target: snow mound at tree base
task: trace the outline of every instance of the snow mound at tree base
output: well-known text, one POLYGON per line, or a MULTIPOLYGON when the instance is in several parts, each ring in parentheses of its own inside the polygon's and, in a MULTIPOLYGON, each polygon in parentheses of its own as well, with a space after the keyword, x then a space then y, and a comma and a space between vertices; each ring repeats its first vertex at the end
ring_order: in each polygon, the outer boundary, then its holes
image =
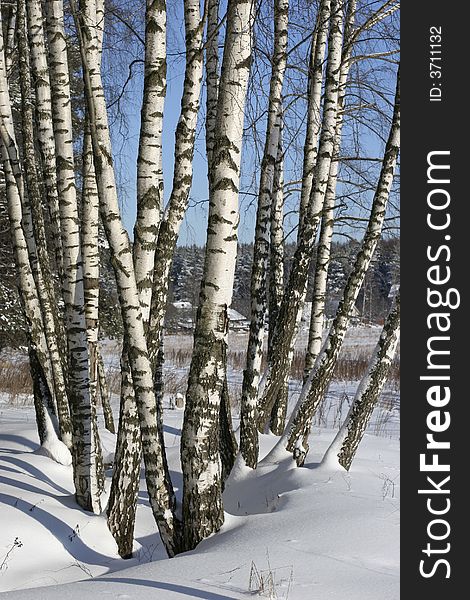
MULTIPOLYGON (((96 598, 115 598, 173 600, 242 600, 256 593, 263 599, 262 590, 281 600, 398 600, 399 594, 399 442, 373 436, 365 436, 350 473, 318 467, 324 452, 335 435, 333 430, 313 430, 310 440, 311 449, 305 468, 297 468, 289 455, 284 454, 278 463, 261 463, 255 472, 238 463, 224 492, 226 519, 221 531, 200 544, 196 550, 171 559, 166 558, 150 509, 143 478, 140 491, 135 535, 134 558, 126 561, 119 558, 114 541, 107 528, 105 515, 97 516, 78 509, 73 496, 72 469, 35 452, 38 445, 33 412, 30 419, 15 420, 15 412, 4 409, 0 416, 0 565, 8 553, 5 565, 0 571, 0 588, 4 600, 92 600, 96 598)), ((165 415, 166 441, 170 466, 178 497, 181 489, 181 474, 179 466, 179 438, 182 416, 181 411, 168 411, 165 415)), ((264 457, 278 440, 275 436, 261 436, 261 453, 264 457)))
POLYGON ((61 441, 56 439, 57 440, 46 440, 38 449, 36 453, 47 457, 60 464, 66 466, 72 465, 72 456, 69 450, 65 444, 61 441))

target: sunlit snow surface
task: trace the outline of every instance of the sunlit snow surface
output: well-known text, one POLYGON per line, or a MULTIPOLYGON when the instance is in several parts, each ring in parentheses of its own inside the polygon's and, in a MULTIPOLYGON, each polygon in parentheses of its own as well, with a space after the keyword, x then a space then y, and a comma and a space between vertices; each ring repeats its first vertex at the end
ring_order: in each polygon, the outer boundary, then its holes
MULTIPOLYGON (((296 468, 288 455, 278 464, 262 464, 254 473, 237 463, 225 492, 226 521, 221 531, 204 542, 194 551, 170 560, 166 559, 149 506, 143 479, 140 494, 136 528, 135 558, 125 561, 119 558, 104 516, 94 516, 80 510, 74 500, 71 468, 56 463, 37 452, 38 445, 33 409, 28 406, 14 406, 0 402, 0 589, 5 599, 72 600, 119 598, 158 598, 164 600, 200 598, 210 600, 246 599, 258 589, 260 597, 297 600, 399 600, 399 440, 389 438, 393 433, 371 429, 361 445, 349 474, 317 467, 336 430, 315 427, 310 438, 310 451, 305 469, 296 468)), ((179 439, 183 410, 165 410, 165 422, 167 450, 177 495, 181 492, 181 470, 179 464, 179 439)), ((261 452, 265 456, 278 438, 262 435, 261 452)), ((104 433, 104 446, 109 459, 114 441, 112 434, 104 433)), ((329 391, 333 398, 350 389, 339 383, 329 391)), ((392 410, 391 422, 398 423, 398 416, 392 410)))

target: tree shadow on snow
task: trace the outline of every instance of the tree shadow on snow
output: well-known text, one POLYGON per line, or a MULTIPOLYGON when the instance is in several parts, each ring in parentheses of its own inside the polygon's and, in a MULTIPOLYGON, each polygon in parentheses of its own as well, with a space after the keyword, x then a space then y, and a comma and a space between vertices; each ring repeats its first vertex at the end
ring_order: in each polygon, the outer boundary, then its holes
MULTIPOLYGON (((15 497, 8 494, 0 493, 0 502, 15 508, 32 517, 47 529, 62 545, 69 554, 78 561, 101 566, 108 567, 114 559, 98 552, 91 548, 82 541, 78 533, 67 524, 62 521, 48 512, 33 504, 20 498, 15 497)), ((73 507, 73 499, 70 497, 70 506, 73 507)), ((53 496, 62 502, 65 499, 53 496)), ((41 489, 40 493, 47 495, 41 489)))
MULTIPOLYGON (((5 434, 1 433, 0 436, 0 442, 12 442, 23 446, 32 450, 37 450, 38 444, 34 442, 23 436, 16 435, 12 434, 5 434)), ((9 448, 4 451, 10 451, 9 448)))
MULTIPOLYGON (((70 496, 71 492, 59 485, 51 479, 42 471, 28 462, 12 456, 0 456, 0 460, 11 464, 22 469, 24 473, 28 474, 35 479, 47 483, 51 487, 60 493, 70 496)), ((3 465, 0 462, 0 471, 5 470, 3 465)))
POLYGON ((98 581, 144 586, 181 594, 186 595, 191 598, 199 598, 203 600, 238 600, 233 596, 221 595, 221 594, 204 590, 200 590, 187 586, 165 582, 154 581, 142 579, 100 577, 98 581))
POLYGON ((172 434, 176 436, 181 436, 181 429, 165 424, 164 425, 164 432, 168 434, 172 434))

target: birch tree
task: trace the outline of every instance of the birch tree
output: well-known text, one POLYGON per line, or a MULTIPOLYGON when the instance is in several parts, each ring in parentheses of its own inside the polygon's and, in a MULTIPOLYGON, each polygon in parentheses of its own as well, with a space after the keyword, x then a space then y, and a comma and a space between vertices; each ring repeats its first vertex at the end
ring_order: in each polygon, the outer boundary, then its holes
MULTIPOLYGON (((167 299, 170 268, 180 226, 186 210, 192 179, 192 164, 201 86, 203 54, 203 23, 197 0, 186 0, 184 4, 186 36, 186 67, 180 115, 176 133, 175 146, 175 162, 172 192, 162 221, 159 227, 152 273, 153 285, 151 313, 145 304, 146 300, 142 299, 144 319, 151 315, 148 332, 148 347, 154 381, 154 392, 156 396, 158 435, 163 448, 162 395, 157 371, 162 368, 161 344, 163 329, 163 322, 167 299)), ((123 405, 121 412, 122 437, 127 439, 119 455, 120 461, 124 464, 123 475, 116 474, 116 478, 125 476, 128 471, 137 468, 136 451, 127 441, 132 434, 131 429, 135 424, 130 387, 127 401, 130 405, 123 405)), ((134 478, 132 486, 115 485, 108 515, 108 520, 112 518, 116 523, 116 530, 122 521, 118 516, 119 505, 125 506, 127 516, 126 523, 133 521, 137 497, 137 489, 138 479, 134 478), (127 502, 117 502, 117 498, 122 494, 126 494, 127 502)), ((130 554, 133 540, 129 537, 130 525, 126 525, 127 530, 122 547, 122 553, 130 554)), ((164 453, 163 456, 163 467, 166 486, 170 491, 174 501, 171 480, 164 453)), ((142 124, 141 144, 155 143, 153 139, 148 140, 148 122, 145 130, 142 124)), ((134 248, 134 265, 139 264, 141 258, 140 245, 134 248)), ((149 21, 148 26, 151 35, 154 36, 154 24, 149 21)), ((145 96, 146 92, 144 88, 144 107, 147 101, 150 110, 153 105, 145 96)), ((126 372, 126 377, 124 390, 128 389, 130 378, 126 372)), ((148 199, 141 197, 137 202, 147 204, 148 199)), ((149 222, 144 217, 142 222, 149 222)))
POLYGON ((185 14, 186 48, 186 66, 180 115, 175 136, 175 161, 172 190, 159 231, 154 264, 154 283, 153 287, 149 336, 149 349, 152 362, 155 370, 168 294, 169 276, 174 251, 183 219, 187 208, 193 173, 192 163, 200 98, 203 63, 203 29, 204 25, 197 0, 186 0, 184 4, 185 14))
POLYGON ((219 37, 218 33, 219 29, 219 0, 208 0, 207 18, 206 53, 205 71, 206 73, 206 152, 208 167, 208 177, 210 183, 214 145, 215 132, 217 121, 218 88, 219 84, 219 37))
MULTIPOLYGON (((134 232, 133 261, 143 320, 146 329, 149 321, 155 250, 160 220, 163 197, 162 140, 163 107, 166 88, 166 2, 147 1, 146 8, 144 82, 139 148, 137 163, 137 215, 134 232)), ((121 557, 132 557, 134 523, 140 479, 141 451, 139 424, 127 349, 124 345, 121 363, 121 391, 120 414, 116 455, 116 461, 107 512, 108 524, 117 544, 121 557)), ((171 496, 172 491, 168 481, 171 496)), ((160 443, 164 444, 161 436, 160 443)))
POLYGON ((380 174, 372 205, 369 222, 352 270, 344 289, 342 299, 339 305, 328 336, 314 367, 305 383, 285 431, 279 442, 281 448, 284 444, 289 451, 293 452, 298 464, 303 464, 308 450, 307 437, 310 430, 311 420, 324 395, 338 357, 350 319, 351 313, 382 231, 388 201, 399 151, 400 111, 399 77, 397 74, 397 84, 393 117, 380 174))
POLYGON ((264 339, 264 323, 267 305, 266 296, 266 276, 269 252, 271 200, 275 167, 280 139, 282 92, 283 82, 287 59, 288 27, 288 0, 276 0, 274 7, 274 49, 273 53, 265 147, 261 168, 251 279, 251 317, 246 366, 243 379, 241 407, 240 451, 247 465, 253 468, 256 466, 258 451, 255 413, 256 409, 264 339))
MULTIPOLYGON (((287 377, 290 367, 290 357, 293 350, 293 343, 305 296, 309 265, 323 206, 332 158, 338 105, 339 80, 343 32, 343 3, 332 1, 330 6, 328 2, 324 2, 319 18, 321 23, 330 14, 328 53, 326 69, 323 114, 318 153, 319 158, 316 162, 308 209, 300 226, 299 239, 288 282, 279 313, 279 317, 273 340, 272 353, 273 361, 269 366, 266 378, 266 384, 258 404, 258 429, 263 432, 267 424, 278 393, 287 377)), ((304 173, 302 186, 309 185, 309 179, 304 173)))
POLYGON ((213 184, 210 189, 210 197, 205 260, 194 339, 194 348, 190 369, 181 444, 181 459, 183 471, 183 521, 184 549, 194 548, 200 540, 218 530, 223 522, 221 463, 219 447, 219 417, 222 392, 225 380, 225 357, 228 325, 227 308, 231 304, 237 246, 237 233, 239 220, 238 203, 239 175, 245 99, 251 60, 253 9, 253 0, 229 0, 228 6, 226 35, 217 109, 217 128, 214 139, 213 184))
POLYGON ((36 248, 37 258, 40 267, 37 276, 37 287, 44 317, 44 331, 49 351, 54 384, 53 391, 57 407, 61 439, 71 450, 72 446, 72 435, 68 396, 66 391, 67 365, 62 359, 66 346, 54 285, 52 268, 48 253, 45 227, 35 150, 34 112, 32 102, 32 91, 30 71, 29 49, 27 42, 27 36, 25 4, 23 0, 19 0, 17 14, 19 69, 21 100, 21 116, 23 155, 22 170, 18 158, 12 154, 17 152, 13 138, 9 147, 14 171, 19 187, 20 197, 23 197, 24 215, 30 223, 29 227, 31 242, 36 248))
POLYGON ((385 323, 366 372, 359 385, 349 412, 344 422, 324 456, 322 463, 331 466, 341 465, 348 472, 361 441, 386 380, 398 345, 400 321, 400 299, 398 295, 385 323))
POLYGON ((65 305, 68 351, 70 399, 72 411, 74 471, 74 477, 77 502, 87 510, 101 513, 100 491, 102 476, 97 470, 99 451, 93 418, 92 399, 90 393, 90 380, 84 295, 83 268, 74 166, 71 103, 69 73, 64 23, 63 0, 46 0, 46 24, 51 82, 52 112, 56 158, 64 273, 63 286, 63 296, 65 305))
MULTIPOLYGON (((72 6, 78 29, 91 131, 95 168, 100 200, 100 212, 111 253, 118 291, 124 330, 124 341, 127 351, 139 421, 147 486, 151 507, 164 544, 170 556, 178 550, 178 524, 174 514, 174 496, 168 487, 164 472, 164 450, 159 439, 155 397, 153 387, 151 363, 148 355, 145 332, 134 269, 132 252, 128 236, 121 221, 112 154, 106 105, 100 71, 99 51, 86 22, 72 1, 72 6)), ((87 0, 89 14, 96 14, 95 0, 87 0)), ((129 477, 138 477, 138 471, 133 470, 129 477)))
POLYGON ((57 181, 54 134, 52 118, 51 89, 44 30, 42 6, 40 0, 32 0, 27 2, 27 30, 29 38, 31 61, 31 72, 35 87, 37 134, 37 138, 41 156, 41 163, 49 216, 57 270, 60 280, 63 280, 63 262, 59 204, 57 181))
POLYGON ((0 148, 6 187, 7 207, 17 272, 18 289, 28 328, 30 367, 34 390, 34 401, 40 444, 44 451, 55 460, 64 464, 71 464, 71 455, 64 443, 59 440, 59 431, 53 395, 54 387, 49 351, 44 333, 44 322, 40 303, 30 261, 30 252, 23 228, 22 200, 11 163, 11 156, 8 150, 14 139, 14 131, 10 100, 8 89, 2 19, 0 13, 0 148))
POLYGON ((322 92, 324 82, 325 56, 327 45, 331 14, 337 10, 337 19, 343 6, 336 7, 330 0, 321 0, 315 28, 312 39, 307 89, 308 93, 307 119, 303 158, 302 183, 299 210, 299 240, 303 230, 305 217, 308 213, 311 202, 312 187, 314 180, 314 173, 318 152, 318 145, 322 124, 321 112, 322 92))
MULTIPOLYGON (((272 360, 273 340, 279 312, 284 292, 284 228, 283 224, 284 210, 284 153, 281 136, 275 170, 273 186, 270 222, 270 248, 269 281, 269 308, 268 312, 269 318, 268 345, 267 359, 269 365, 272 360)), ((276 435, 281 435, 284 428, 288 399, 288 380, 286 376, 284 383, 280 387, 272 409, 270 421, 270 429, 276 435)), ((254 435, 257 435, 255 430, 254 435)))
POLYGON ((144 321, 148 320, 152 290, 155 250, 163 200, 162 141, 163 112, 166 88, 166 1, 147 0, 145 42, 144 75, 144 87, 141 114, 141 125, 139 149, 137 164, 137 215, 134 231, 134 250, 136 279, 142 306, 144 321))
POLYGON ((350 41, 353 35, 356 6, 356 0, 351 0, 348 4, 345 26, 343 55, 340 75, 337 119, 333 155, 323 209, 315 266, 312 303, 310 319, 309 335, 306 353, 304 375, 304 380, 308 377, 308 373, 314 365, 321 348, 325 314, 326 295, 329 266, 334 225, 334 211, 339 167, 343 120, 347 81, 351 63, 352 45, 350 41))

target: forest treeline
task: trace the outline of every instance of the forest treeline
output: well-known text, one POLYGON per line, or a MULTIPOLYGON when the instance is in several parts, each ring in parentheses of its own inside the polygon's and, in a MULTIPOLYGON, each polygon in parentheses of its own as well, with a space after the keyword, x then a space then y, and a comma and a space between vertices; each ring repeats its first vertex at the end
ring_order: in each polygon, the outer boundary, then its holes
MULTIPOLYGON (((377 250, 356 303, 358 314, 362 322, 379 324, 383 323, 392 301, 390 294, 391 286, 399 284, 400 254, 399 237, 379 241, 377 250)), ((0 236, 0 348, 23 348, 27 345, 26 326, 17 290, 14 258, 8 236, 0 236)), ((192 315, 197 307, 200 284, 203 272, 205 247, 192 246, 178 246, 175 250, 170 278, 169 305, 166 312, 167 330, 176 333, 184 331, 179 325, 181 318, 177 310, 172 307, 172 302, 190 302, 193 308, 192 315)), ((104 243, 100 249, 101 255, 99 319, 101 338, 122 339, 122 326, 118 297, 108 251, 104 243)), ((351 269, 352 259, 357 251, 358 240, 333 243, 327 291, 326 314, 329 319, 337 308, 341 293, 351 269)), ((249 315, 250 308, 249 294, 253 252, 253 244, 240 244, 238 250, 232 307, 244 316, 249 315)), ((295 244, 285 244, 284 270, 288 274, 295 249, 295 244)), ((311 271, 307 289, 306 302, 312 301, 313 280, 311 271)), ((7 225, 5 221, 3 231, 7 232, 7 225)))

